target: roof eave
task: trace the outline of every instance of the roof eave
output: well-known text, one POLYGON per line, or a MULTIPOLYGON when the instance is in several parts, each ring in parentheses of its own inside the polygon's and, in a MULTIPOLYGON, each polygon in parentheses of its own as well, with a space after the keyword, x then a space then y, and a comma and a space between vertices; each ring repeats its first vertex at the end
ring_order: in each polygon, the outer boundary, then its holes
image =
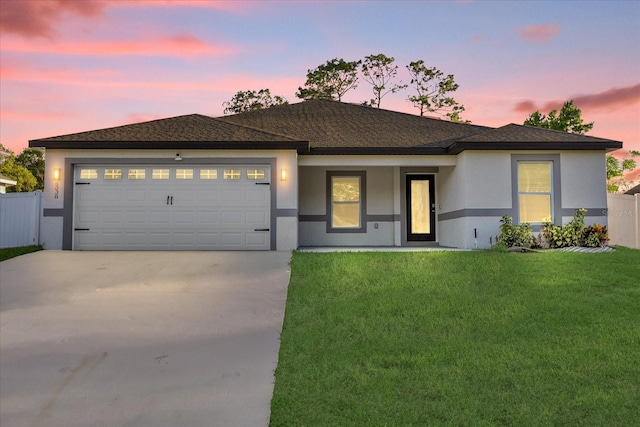
POLYGON ((449 154, 446 148, 440 147, 312 147, 307 154, 312 155, 444 155, 449 154))
POLYGON ((174 149, 178 150, 191 149, 246 150, 295 150, 299 153, 307 153, 309 150, 309 143, 305 141, 252 141, 248 142, 226 141, 116 141, 93 141, 29 140, 29 147, 43 147, 49 149, 122 149, 126 150, 133 149, 174 149))
POLYGON ((447 154, 457 154, 466 150, 603 150, 607 152, 622 148, 622 142, 616 141, 605 141, 601 142, 458 142, 451 145, 448 150, 447 154))

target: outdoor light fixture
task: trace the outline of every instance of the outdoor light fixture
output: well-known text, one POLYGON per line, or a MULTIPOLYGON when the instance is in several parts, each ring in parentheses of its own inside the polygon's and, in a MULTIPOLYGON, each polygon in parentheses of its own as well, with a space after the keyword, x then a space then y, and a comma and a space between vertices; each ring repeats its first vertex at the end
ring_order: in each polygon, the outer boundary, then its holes
POLYGON ((59 168, 55 168, 53 171, 53 177, 54 181, 60 181, 61 177, 61 169, 59 168))
POLYGON ((176 161, 181 161, 183 160, 180 153, 176 153, 175 160, 176 161))
POLYGON ((287 179, 287 169, 282 168, 280 172, 281 172, 280 179, 282 181, 286 181, 287 179))

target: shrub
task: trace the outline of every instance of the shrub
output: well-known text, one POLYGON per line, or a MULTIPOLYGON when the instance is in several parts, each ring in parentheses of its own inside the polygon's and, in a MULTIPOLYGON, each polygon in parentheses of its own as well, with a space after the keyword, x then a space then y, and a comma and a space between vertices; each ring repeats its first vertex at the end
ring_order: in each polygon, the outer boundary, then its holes
POLYGON ((530 248, 533 242, 533 237, 531 225, 527 223, 519 225, 513 225, 511 216, 505 215, 501 217, 500 233, 496 239, 497 243, 509 247, 520 246, 530 248))
POLYGON ((599 224, 594 224, 587 227, 583 230, 583 245, 587 247, 603 247, 609 239, 608 234, 607 227, 599 224))

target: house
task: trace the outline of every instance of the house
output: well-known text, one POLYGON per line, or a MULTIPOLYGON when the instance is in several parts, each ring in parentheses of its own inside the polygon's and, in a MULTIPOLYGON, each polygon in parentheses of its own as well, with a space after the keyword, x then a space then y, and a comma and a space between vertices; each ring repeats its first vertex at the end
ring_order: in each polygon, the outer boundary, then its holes
POLYGON ((0 175, 0 194, 4 194, 7 192, 6 189, 7 187, 16 185, 17 183, 18 182, 5 176, 1 174, 0 175))
POLYGON ((560 224, 569 221, 577 208, 587 208, 587 222, 605 224, 607 207, 605 153, 623 146, 617 141, 511 124, 498 128, 458 123, 328 100, 311 100, 218 118, 195 114, 29 141, 29 146, 47 148, 46 178, 42 238, 45 248, 76 250, 285 250, 313 246, 439 246, 462 248, 487 247, 498 232, 500 216, 510 214, 516 222, 531 222, 536 230, 544 219, 560 224))
POLYGON ((631 195, 640 194, 640 184, 638 184, 625 192, 624 194, 627 195, 631 195))

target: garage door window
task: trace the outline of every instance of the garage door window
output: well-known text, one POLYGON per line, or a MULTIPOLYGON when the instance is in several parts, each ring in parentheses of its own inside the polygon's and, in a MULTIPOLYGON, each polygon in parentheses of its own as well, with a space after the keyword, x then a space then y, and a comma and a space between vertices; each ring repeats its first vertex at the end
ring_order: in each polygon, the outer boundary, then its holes
POLYGON ((227 180, 237 180, 241 179, 241 170, 239 169, 225 169, 224 172, 224 179, 227 180))
POLYGON ((200 179, 203 180, 216 180, 217 178, 217 169, 201 169, 200 172, 200 179))
POLYGON ((152 179, 156 180, 169 179, 169 169, 153 169, 152 172, 152 179))
POLYGON ((193 179, 193 169, 176 169, 176 179, 180 180, 181 179, 193 179))
POLYGON ((247 178, 250 180, 264 180, 265 178, 265 173, 264 169, 248 169, 247 172, 247 178))
POLYGON ((80 174, 80 178, 83 179, 97 179, 98 177, 98 173, 97 169, 81 169, 80 174))
POLYGON ((145 179, 146 173, 145 169, 129 169, 128 174, 128 179, 133 180, 141 179, 145 179))
POLYGON ((104 175, 104 179, 107 180, 117 180, 122 179, 122 169, 105 169, 104 175))

